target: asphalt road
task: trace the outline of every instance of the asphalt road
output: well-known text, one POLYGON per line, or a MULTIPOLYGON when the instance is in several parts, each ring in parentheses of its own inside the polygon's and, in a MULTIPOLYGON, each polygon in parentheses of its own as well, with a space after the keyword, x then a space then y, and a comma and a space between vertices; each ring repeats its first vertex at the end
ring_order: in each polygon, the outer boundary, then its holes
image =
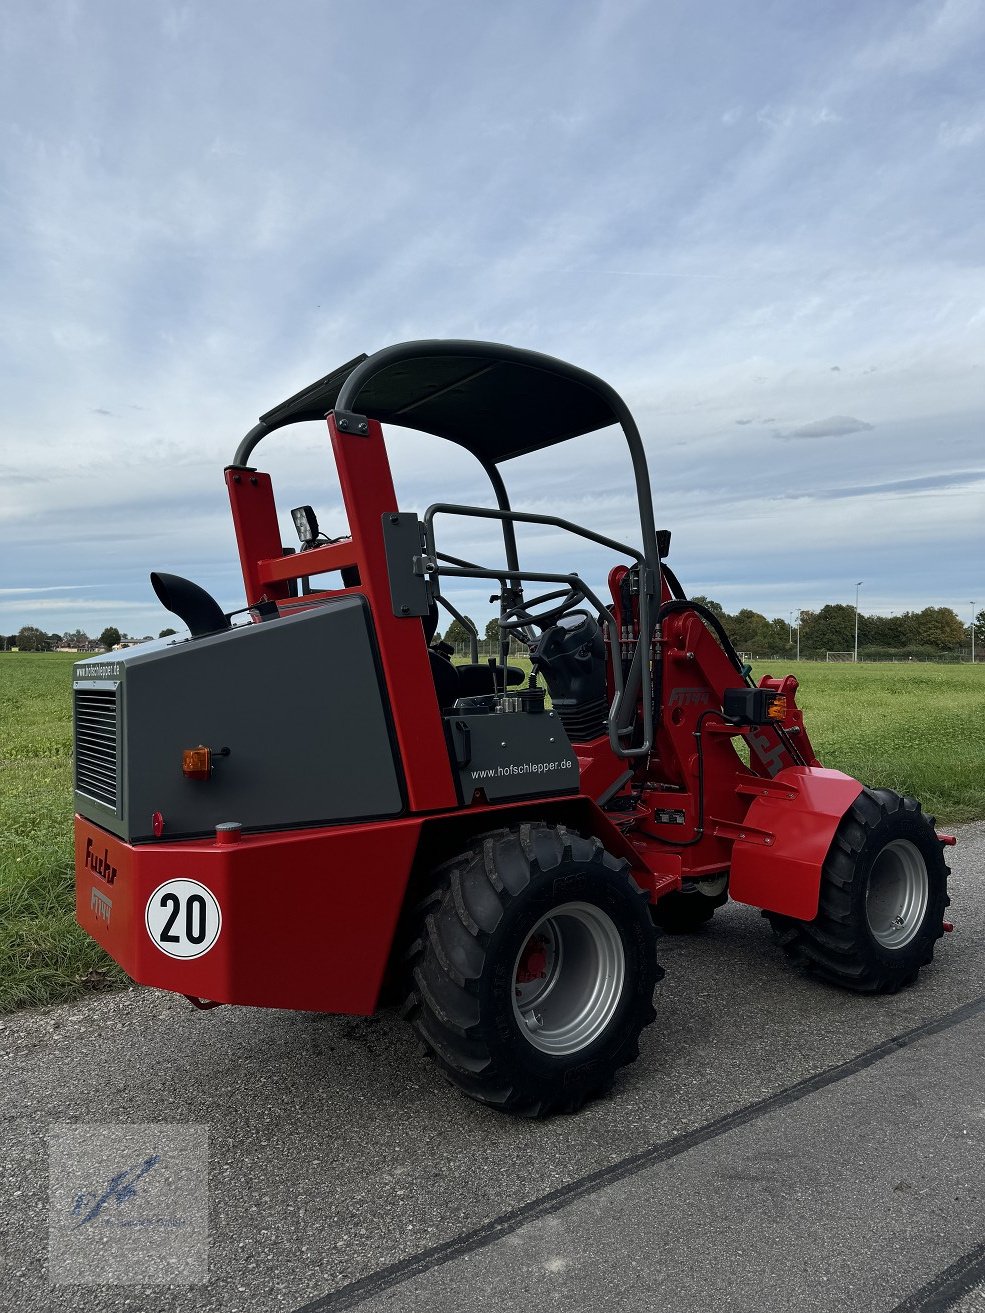
POLYGON ((140 989, 0 1022, 3 1133, 0 1306, 18 1310, 157 1311, 510 1309, 530 1304, 577 1310, 868 1310, 901 1313, 949 1309, 985 1313, 985 913, 985 823, 963 827, 951 855, 954 928, 915 987, 889 998, 859 998, 807 980, 786 963, 757 912, 729 904, 700 935, 660 941, 667 975, 657 994, 658 1022, 645 1033, 641 1056, 608 1097, 575 1116, 531 1123, 504 1118, 465 1100, 443 1082, 394 1013, 366 1020, 232 1008, 200 1013, 170 995, 140 989), (194 1286, 54 1286, 47 1281, 48 1131, 58 1122, 207 1125, 210 1160, 209 1281, 194 1286))

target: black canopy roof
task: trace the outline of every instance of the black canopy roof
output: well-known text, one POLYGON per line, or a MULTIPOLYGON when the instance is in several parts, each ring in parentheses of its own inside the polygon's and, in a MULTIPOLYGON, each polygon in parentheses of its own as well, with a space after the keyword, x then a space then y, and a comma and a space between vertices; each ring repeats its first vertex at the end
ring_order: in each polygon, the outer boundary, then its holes
POLYGON ((245 464, 251 450, 265 433, 287 424, 324 417, 331 410, 346 411, 438 435, 464 446, 488 466, 629 419, 625 404, 608 384, 590 373, 552 357, 499 344, 456 340, 427 340, 401 344, 353 359, 266 413, 239 446, 234 464, 245 464))

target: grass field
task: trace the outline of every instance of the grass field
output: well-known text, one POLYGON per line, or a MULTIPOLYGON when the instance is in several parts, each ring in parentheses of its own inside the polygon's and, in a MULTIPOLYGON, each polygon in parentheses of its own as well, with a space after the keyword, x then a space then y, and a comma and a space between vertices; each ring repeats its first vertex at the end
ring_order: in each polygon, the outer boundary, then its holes
POLYGON ((985 818, 985 666, 910 663, 858 665, 806 663, 756 668, 754 675, 796 673, 800 686, 797 697, 815 751, 825 766, 841 770, 868 784, 886 786, 915 796, 945 824, 985 818))
POLYGON ((0 654, 0 1012, 26 1005, 70 998, 100 986, 125 981, 124 975, 75 924, 72 870, 71 669, 74 658, 67 654, 4 654, 0 654))
MULTIPOLYGON (((71 655, 2 653, 0 657, 0 1010, 65 999, 122 981, 125 977, 75 924, 72 865, 71 724, 71 655)), ((822 665, 805 663, 796 668, 808 731, 821 761, 868 782, 915 794, 946 825, 985 816, 985 666, 881 665, 822 665)))

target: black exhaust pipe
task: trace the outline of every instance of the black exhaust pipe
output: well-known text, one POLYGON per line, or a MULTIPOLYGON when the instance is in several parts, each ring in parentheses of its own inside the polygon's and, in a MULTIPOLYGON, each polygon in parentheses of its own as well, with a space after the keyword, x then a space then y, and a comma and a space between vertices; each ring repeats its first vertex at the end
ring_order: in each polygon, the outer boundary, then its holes
POLYGON ((177 616, 189 629, 193 638, 230 629, 231 621, 222 611, 215 599, 200 586, 182 577, 167 573, 151 572, 150 580, 156 595, 164 607, 177 616))

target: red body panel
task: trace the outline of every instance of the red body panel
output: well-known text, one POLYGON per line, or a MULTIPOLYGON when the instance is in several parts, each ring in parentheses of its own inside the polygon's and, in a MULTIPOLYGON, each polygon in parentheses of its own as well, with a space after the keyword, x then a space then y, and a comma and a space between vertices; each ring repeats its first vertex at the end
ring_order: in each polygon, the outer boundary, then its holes
MULTIPOLYGON (((377 1004, 414 861, 424 830, 460 824, 460 810, 441 815, 247 836, 233 842, 203 840, 129 845, 76 814, 76 920, 136 982, 216 1002, 369 1015, 377 1004), (148 900, 163 882, 177 878, 195 880, 211 891, 221 908, 222 928, 212 949, 192 960, 168 957, 151 938, 144 920, 148 900)), ((511 822, 551 817, 599 836, 609 851, 630 861, 639 886, 662 894, 680 883, 672 877, 654 877, 634 846, 588 798, 571 796, 560 801, 534 800, 497 807, 479 804, 469 810, 468 838, 511 822)))
POLYGON ((247 836, 234 845, 200 841, 130 846, 76 815, 77 921, 138 982, 210 1000, 276 1007, 367 1014, 375 1009, 422 822, 415 817, 376 824, 247 836), (166 955, 152 940, 143 921, 148 900, 161 883, 176 877, 197 880, 213 893, 222 911, 222 927, 214 946, 200 958, 179 961, 166 955), (93 841, 89 852, 102 858, 111 883, 86 862, 87 839, 93 841))
POLYGON ((860 782, 838 771, 794 766, 781 771, 753 799, 733 847, 729 891, 732 899, 803 920, 811 920, 817 915, 820 871, 839 823, 863 789, 860 782))

